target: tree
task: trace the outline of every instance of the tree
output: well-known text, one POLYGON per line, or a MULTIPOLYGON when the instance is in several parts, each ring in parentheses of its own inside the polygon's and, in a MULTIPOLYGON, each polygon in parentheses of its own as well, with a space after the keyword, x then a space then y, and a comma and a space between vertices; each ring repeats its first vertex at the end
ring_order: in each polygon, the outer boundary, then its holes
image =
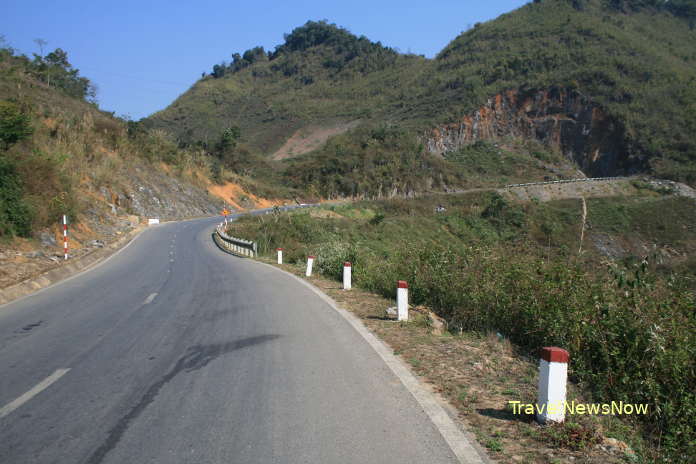
POLYGON ((59 48, 56 49, 56 50, 50 53, 46 56, 44 60, 46 64, 47 85, 51 86, 51 76, 55 70, 59 72, 69 70, 71 66, 67 58, 67 52, 66 52, 59 48))
POLYGON ((225 74, 225 67, 224 63, 222 64, 217 64, 213 66, 213 69, 211 75, 215 78, 220 78, 224 76, 225 74))
POLYGON ((232 126, 224 130, 219 141, 216 146, 216 150, 221 154, 228 150, 233 149, 236 147, 238 139, 240 138, 241 134, 240 128, 236 126, 232 126))
POLYGON ((33 41, 39 46, 40 52, 40 56, 43 57, 44 51, 44 45, 45 47, 48 43, 47 41, 41 38, 37 38, 33 41))
POLYGON ((30 136, 33 132, 30 122, 29 116, 23 113, 15 103, 8 101, 0 101, 0 148, 6 149, 21 140, 30 136))

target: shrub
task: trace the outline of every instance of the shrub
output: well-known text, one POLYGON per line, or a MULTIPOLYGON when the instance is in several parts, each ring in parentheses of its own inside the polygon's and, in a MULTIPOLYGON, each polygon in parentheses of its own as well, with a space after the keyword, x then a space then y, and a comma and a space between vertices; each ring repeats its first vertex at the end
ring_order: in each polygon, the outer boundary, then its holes
POLYGON ((16 235, 27 236, 31 233, 32 215, 31 210, 24 199, 21 179, 14 164, 8 159, 0 155, 0 236, 11 236, 16 235))
POLYGON ((15 103, 8 101, 0 101, 0 149, 6 148, 21 140, 30 136, 33 132, 30 122, 30 117, 20 110, 20 109, 15 103))

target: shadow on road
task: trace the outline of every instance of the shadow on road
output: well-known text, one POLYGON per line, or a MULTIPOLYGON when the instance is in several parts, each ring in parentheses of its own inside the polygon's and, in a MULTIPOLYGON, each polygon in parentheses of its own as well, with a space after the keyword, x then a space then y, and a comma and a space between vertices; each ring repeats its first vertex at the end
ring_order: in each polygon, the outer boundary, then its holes
POLYGON ((156 397, 162 387, 183 371, 190 372, 198 370, 206 366, 212 361, 221 356, 235 351, 277 339, 280 335, 270 334, 246 338, 236 341, 218 344, 202 345, 195 345, 189 348, 184 356, 180 358, 172 369, 159 380, 150 386, 135 406, 124 416, 118 422, 109 432, 105 442, 85 461, 89 464, 100 464, 106 456, 118 443, 133 420, 137 418, 156 397))

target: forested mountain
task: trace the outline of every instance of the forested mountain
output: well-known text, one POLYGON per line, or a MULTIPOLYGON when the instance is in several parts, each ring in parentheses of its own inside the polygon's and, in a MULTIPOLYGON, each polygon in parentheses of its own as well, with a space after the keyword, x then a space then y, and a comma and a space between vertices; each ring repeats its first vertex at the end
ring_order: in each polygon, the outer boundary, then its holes
POLYGON ((269 52, 260 47, 231 55, 231 61, 218 64, 169 107, 142 122, 148 127, 162 128, 175 134, 182 143, 210 147, 217 143, 225 129, 238 128, 240 136, 237 153, 226 156, 228 166, 299 187, 310 179, 312 190, 324 195, 375 195, 386 190, 401 193, 422 190, 427 186, 442 189, 465 184, 467 179, 458 166, 430 153, 438 143, 431 135, 450 131, 453 124, 463 132, 468 118, 481 118, 488 104, 498 119, 514 116, 516 122, 509 127, 494 126, 488 133, 475 134, 449 150, 454 152, 483 139, 534 138, 579 164, 591 174, 613 175, 642 172, 696 184, 696 143, 690 136, 696 128, 696 1, 540 0, 488 22, 479 24, 458 36, 433 59, 401 53, 329 23, 310 21, 285 36, 285 42, 269 52), (299 137, 325 128, 341 133, 338 128, 352 128, 334 143, 296 151, 296 155, 312 152, 294 160, 279 162, 270 161, 282 146, 299 137), (406 184, 394 178, 400 172, 376 172, 374 167, 398 161, 406 154, 407 169, 415 178, 406 184), (365 133, 381 127, 400 134, 398 143, 387 144, 365 133), (329 162, 328 177, 348 177, 342 186, 299 171, 325 169, 329 162), (570 139, 569 132, 584 133, 578 111, 592 113, 584 140, 570 139), (513 94, 515 99, 503 98, 502 110, 494 108, 497 97, 513 94), (380 176, 379 186, 360 180, 380 176), (562 127, 555 133, 546 129, 552 122, 562 127), (533 131, 520 130, 520 124, 532 125, 533 131), (604 161, 599 166, 592 157, 603 157, 604 161), (560 142, 548 145, 555 136, 560 142))

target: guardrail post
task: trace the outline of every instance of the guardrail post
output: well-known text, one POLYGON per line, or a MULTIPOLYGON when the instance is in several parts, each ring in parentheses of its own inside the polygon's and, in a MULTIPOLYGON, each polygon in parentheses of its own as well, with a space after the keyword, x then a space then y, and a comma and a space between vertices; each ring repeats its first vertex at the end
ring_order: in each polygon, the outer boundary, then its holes
POLYGON ((352 266, 350 262, 346 262, 344 263, 343 272, 343 286, 344 290, 350 290, 351 288, 351 278, 352 266))
POLYGON ((306 271, 306 275, 307 277, 311 276, 312 272, 313 262, 315 258, 315 256, 308 256, 306 271))
POLYGON ((253 242, 252 246, 252 250, 253 252, 252 257, 256 257, 258 255, 257 248, 257 242, 253 242))
POLYGON ((406 281, 399 280, 397 284, 397 301, 398 321, 408 321, 408 285, 406 281))
POLYGON ((277 264, 283 264, 283 249, 281 248, 277 248, 277 264))
POLYGON ((563 422, 565 417, 566 388, 567 376, 567 368, 569 357, 569 353, 564 349, 556 347, 544 347, 541 351, 539 371, 539 380, 537 406, 537 421, 543 424, 549 422, 563 422))

